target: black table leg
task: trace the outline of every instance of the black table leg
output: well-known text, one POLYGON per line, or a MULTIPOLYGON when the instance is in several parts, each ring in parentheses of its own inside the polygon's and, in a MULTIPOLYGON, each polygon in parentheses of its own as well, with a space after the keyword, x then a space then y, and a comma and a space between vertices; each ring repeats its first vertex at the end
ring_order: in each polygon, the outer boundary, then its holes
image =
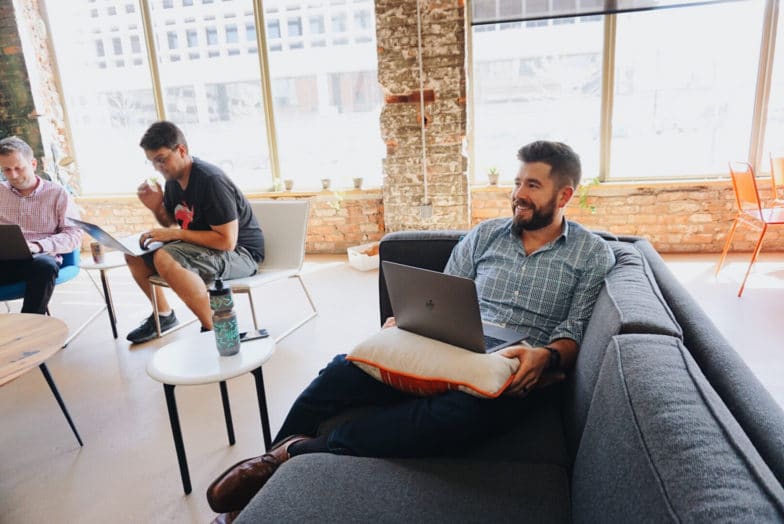
POLYGON ((235 440, 231 411, 228 395, 227 386, 225 381, 219 382, 221 394, 226 424, 229 442, 230 445, 235 445, 235 440))
POLYGON ((187 463, 182 436, 179 420, 174 392, 174 385, 164 384, 164 389, 176 451, 185 494, 190 494, 192 490, 187 463))
POLYGON ((105 300, 112 330, 114 338, 117 339, 118 335, 116 325, 116 317, 112 299, 106 276, 106 272, 101 269, 100 274, 105 300))
POLYGON ((38 366, 43 374, 64 415, 68 422, 81 447, 83 443, 78 432, 60 395, 55 383, 48 370, 44 362, 38 366))
POLYGON ((265 451, 269 450, 271 446, 271 440, 265 391, 261 366, 251 372, 255 379, 258 400, 260 412, 260 416, 265 447, 265 451))

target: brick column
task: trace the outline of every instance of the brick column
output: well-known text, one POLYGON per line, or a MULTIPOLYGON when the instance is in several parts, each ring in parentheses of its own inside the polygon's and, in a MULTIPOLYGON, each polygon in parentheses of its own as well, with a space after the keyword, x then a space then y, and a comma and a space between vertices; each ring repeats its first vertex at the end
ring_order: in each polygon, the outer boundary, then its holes
MULTIPOLYGON (((66 130, 64 110, 61 104, 55 76, 55 64, 43 16, 41 2, 37 0, 0 0, 0 70, 3 74, 0 78, 0 136, 18 135, 33 147, 36 157, 44 163, 38 168, 51 174, 55 173, 53 149, 59 158, 73 156, 66 130)), ((74 175, 68 182, 78 191, 78 176, 74 175)))
POLYGON ((26 140, 34 149, 36 156, 41 156, 43 150, 41 140, 41 134, 36 120, 33 115, 35 108, 32 93, 20 36, 16 21, 15 9, 12 0, 0 0, 0 72, 0 138, 8 136, 17 135, 26 140))
POLYGON ((470 195, 467 174, 467 160, 463 155, 466 132, 465 20, 463 0, 420 0, 422 37, 423 73, 426 130, 425 141, 428 198, 432 207, 423 209, 425 190, 422 160, 420 76, 418 57, 417 0, 377 0, 376 15, 379 65, 377 74, 386 99, 381 114, 381 133, 387 147, 384 169, 383 202, 387 230, 467 228, 470 224, 470 195))

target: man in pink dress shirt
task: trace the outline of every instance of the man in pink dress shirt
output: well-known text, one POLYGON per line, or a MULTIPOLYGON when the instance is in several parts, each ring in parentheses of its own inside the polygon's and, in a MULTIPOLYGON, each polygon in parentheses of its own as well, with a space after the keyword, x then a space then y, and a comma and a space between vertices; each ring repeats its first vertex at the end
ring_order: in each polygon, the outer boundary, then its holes
POLYGON ((26 281, 26 289, 21 312, 45 314, 62 261, 61 254, 71 252, 81 244, 81 232, 79 228, 66 223, 66 217, 79 218, 76 207, 66 190, 58 184, 42 179, 35 174, 37 163, 30 145, 15 136, 0 140, 0 170, 6 179, 0 183, 0 224, 19 224, 30 249, 34 256, 31 261, 0 261, 0 284, 26 281))

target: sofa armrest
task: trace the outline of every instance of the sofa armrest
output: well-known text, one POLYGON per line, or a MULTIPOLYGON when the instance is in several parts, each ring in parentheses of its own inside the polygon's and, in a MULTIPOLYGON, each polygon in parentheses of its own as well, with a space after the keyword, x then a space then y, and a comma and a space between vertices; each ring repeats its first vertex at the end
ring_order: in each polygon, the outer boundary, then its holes
MULTIPOLYGON (((446 230, 444 231, 403 231, 390 233, 384 236, 379 245, 379 259, 423 268, 442 272, 448 260, 454 246, 466 232, 455 230, 446 230)), ((381 325, 392 313, 382 268, 379 267, 379 296, 380 318, 381 325)))

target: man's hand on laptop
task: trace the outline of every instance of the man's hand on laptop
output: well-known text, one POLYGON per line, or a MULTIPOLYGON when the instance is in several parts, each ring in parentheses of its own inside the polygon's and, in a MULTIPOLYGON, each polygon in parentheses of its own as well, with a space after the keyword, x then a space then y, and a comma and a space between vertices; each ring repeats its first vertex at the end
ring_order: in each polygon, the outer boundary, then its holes
POLYGON ((396 321, 395 317, 388 317, 382 326, 382 330, 390 327, 396 327, 396 321))
POLYGON ((153 242, 161 242, 165 243, 180 239, 181 232, 182 230, 174 228, 155 228, 147 231, 141 234, 139 239, 140 245, 142 248, 146 249, 149 244, 153 242))
POLYGON ((549 360, 549 351, 542 347, 533 348, 520 345, 515 345, 500 350, 499 354, 508 358, 517 358, 520 364, 515 374, 512 382, 507 388, 503 394, 522 396, 526 395, 535 387, 542 386, 559 380, 559 378, 555 377, 556 373, 545 373, 549 360))

